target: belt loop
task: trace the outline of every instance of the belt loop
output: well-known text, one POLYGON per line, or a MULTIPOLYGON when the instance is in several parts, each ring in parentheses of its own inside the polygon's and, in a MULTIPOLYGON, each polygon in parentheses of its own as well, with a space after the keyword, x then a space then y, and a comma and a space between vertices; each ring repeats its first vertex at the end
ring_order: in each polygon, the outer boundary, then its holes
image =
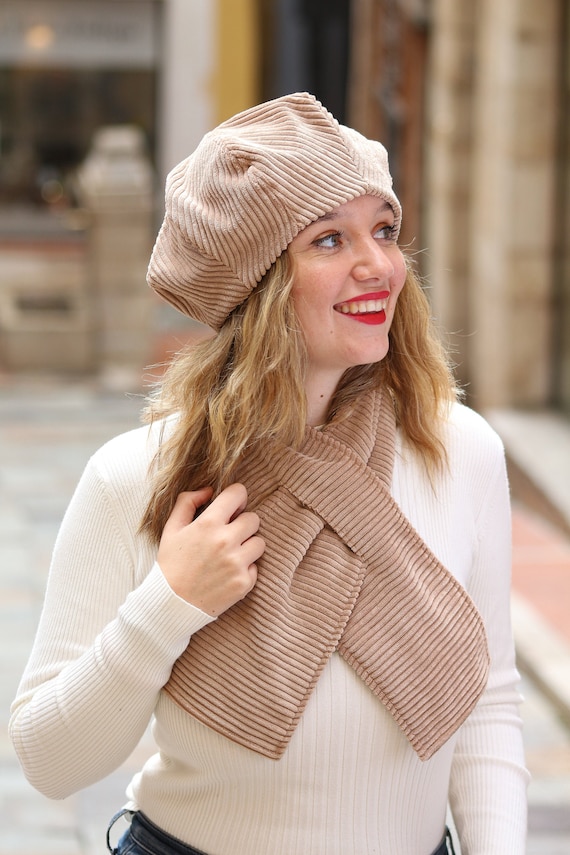
POLYGON ((447 826, 446 829, 446 841, 448 844, 448 848, 450 848, 451 855, 456 855, 454 847, 453 840, 450 830, 447 826))
POLYGON ((135 813, 129 809, 123 808, 113 816, 110 822, 107 830, 106 839, 107 848, 111 855, 117 855, 118 850, 116 848, 112 848, 110 840, 110 836, 112 828, 120 818, 127 815, 131 818, 135 813))

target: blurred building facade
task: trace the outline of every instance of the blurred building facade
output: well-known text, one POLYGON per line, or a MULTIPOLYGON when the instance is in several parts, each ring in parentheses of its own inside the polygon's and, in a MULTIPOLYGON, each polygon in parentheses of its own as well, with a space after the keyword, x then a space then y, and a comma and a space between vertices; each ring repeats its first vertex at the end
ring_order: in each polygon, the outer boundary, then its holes
POLYGON ((405 208, 404 241, 417 256, 440 326, 449 333, 459 376, 474 407, 554 407, 570 414, 570 19, 567 0, 474 0, 469 4, 451 0, 108 0, 6 0, 0 3, 0 355, 2 350, 2 295, 9 279, 36 277, 47 257, 71 280, 87 270, 82 252, 89 239, 73 179, 101 125, 134 125, 144 132, 148 159, 155 176, 155 228, 161 216, 163 180, 170 167, 187 155, 211 126, 259 100, 304 88, 314 92, 339 118, 387 144, 397 191, 405 208))
POLYGON ((554 407, 570 414, 570 193, 569 170, 570 20, 567 0, 547 0, 539 5, 531 0, 474 0, 470 3, 441 0, 365 0, 353 4, 352 55, 350 86, 351 121, 359 128, 386 140, 393 157, 394 178, 405 207, 406 239, 411 241, 427 283, 438 322, 448 334, 469 401, 477 407, 554 407))
POLYGON ((144 284, 146 265, 161 216, 164 180, 169 168, 188 154, 210 127, 226 115, 255 101, 258 93, 257 20, 253 0, 205 3, 201 0, 1 0, 0 5, 0 369, 108 373, 113 359, 117 364, 119 385, 129 371, 139 374, 152 357, 152 295, 144 284), (140 341, 149 341, 146 357, 140 341))

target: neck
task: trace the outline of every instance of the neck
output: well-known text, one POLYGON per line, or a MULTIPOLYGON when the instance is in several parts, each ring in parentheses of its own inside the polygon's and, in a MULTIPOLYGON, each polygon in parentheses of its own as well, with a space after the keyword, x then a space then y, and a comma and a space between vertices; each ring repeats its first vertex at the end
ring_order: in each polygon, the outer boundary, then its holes
POLYGON ((331 401, 341 376, 335 374, 325 377, 321 376, 309 375, 306 377, 305 387, 307 406, 307 424, 314 427, 324 424, 328 413, 331 401))

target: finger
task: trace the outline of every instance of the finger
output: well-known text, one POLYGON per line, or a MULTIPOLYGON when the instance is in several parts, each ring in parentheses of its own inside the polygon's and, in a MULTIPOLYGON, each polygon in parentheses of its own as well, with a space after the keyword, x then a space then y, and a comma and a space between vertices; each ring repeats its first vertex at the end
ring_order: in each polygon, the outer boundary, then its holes
POLYGON ((237 517, 244 511, 247 504, 247 491, 244 484, 234 483, 223 490, 214 500, 204 513, 206 515, 214 521, 228 524, 237 517))
POLYGON ((257 580, 258 576, 258 572, 256 563, 252 563, 248 568, 248 572, 250 577, 250 585, 249 589, 246 593, 246 595, 251 592, 251 590, 255 587, 257 580))
POLYGON ((255 565, 257 561, 261 558, 265 549, 265 542, 259 535, 248 539, 242 546, 241 553, 243 560, 250 568, 255 565))
POLYGON ((257 533, 260 526, 260 517, 254 512, 250 512, 244 511, 232 520, 229 524, 229 528, 235 538, 235 541, 242 543, 257 533))
POLYGON ((183 492, 179 494, 166 525, 178 529, 182 528, 190 523, 194 518, 197 510, 205 504, 211 498, 213 491, 211 487, 206 487, 196 491, 183 492))

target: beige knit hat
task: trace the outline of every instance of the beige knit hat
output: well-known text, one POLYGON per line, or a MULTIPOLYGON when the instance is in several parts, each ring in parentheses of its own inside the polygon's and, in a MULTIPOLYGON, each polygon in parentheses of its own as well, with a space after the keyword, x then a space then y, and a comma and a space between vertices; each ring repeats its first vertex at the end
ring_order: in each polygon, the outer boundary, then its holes
POLYGON ((195 152, 170 171, 166 186, 166 214, 151 257, 147 279, 150 286, 178 310, 218 330, 232 310, 246 299, 276 259, 300 231, 310 223, 353 198, 369 194, 386 199, 394 210, 396 230, 401 226, 401 207, 393 191, 386 150, 379 142, 369 140, 354 130, 341 125, 311 94, 297 93, 272 100, 240 113, 205 135, 195 152))

